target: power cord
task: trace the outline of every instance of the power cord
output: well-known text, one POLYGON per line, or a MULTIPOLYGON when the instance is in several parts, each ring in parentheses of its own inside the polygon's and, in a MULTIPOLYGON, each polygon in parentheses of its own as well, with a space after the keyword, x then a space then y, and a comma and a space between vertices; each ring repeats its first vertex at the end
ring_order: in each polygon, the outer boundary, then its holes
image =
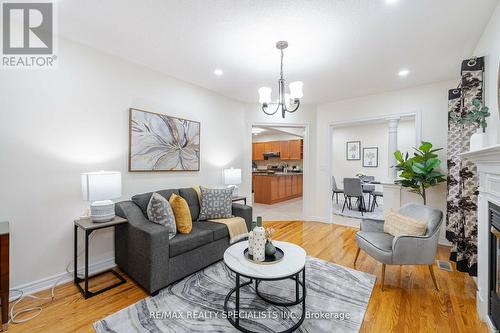
MULTIPOLYGON (((15 308, 23 299, 28 298, 39 300, 50 300, 51 302, 55 300, 55 289, 62 279, 67 276, 63 275, 56 280, 51 288, 51 297, 41 297, 33 295, 25 295, 23 291, 19 289, 12 289, 11 291, 19 292, 20 294, 18 298, 14 302, 10 310, 10 316, 9 323, 18 324, 26 322, 31 320, 38 316, 42 311, 42 305, 32 307, 28 307, 15 312, 15 308), (19 315, 33 311, 38 311, 33 315, 24 319, 16 319, 19 315)), ((66 272, 73 275, 77 274, 78 278, 79 271, 75 272, 70 271, 70 266, 75 262, 71 260, 66 267, 66 272)), ((89 243, 92 241, 96 234, 95 231, 91 236, 90 234, 89 243)), ((77 254, 77 259, 84 253, 83 249, 77 254)))

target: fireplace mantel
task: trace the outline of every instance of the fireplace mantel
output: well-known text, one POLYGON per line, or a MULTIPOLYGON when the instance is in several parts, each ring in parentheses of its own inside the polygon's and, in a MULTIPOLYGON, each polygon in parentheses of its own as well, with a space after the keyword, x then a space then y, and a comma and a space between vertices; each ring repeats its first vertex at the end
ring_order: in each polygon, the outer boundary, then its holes
POLYGON ((489 245, 490 227, 488 217, 488 204, 491 202, 500 205, 500 144, 481 149, 460 154, 460 158, 468 160, 476 164, 479 175, 478 215, 478 272, 477 283, 478 289, 476 297, 477 308, 480 318, 488 324, 489 329, 493 332, 494 327, 488 315, 489 295, 489 257, 490 249, 489 245))

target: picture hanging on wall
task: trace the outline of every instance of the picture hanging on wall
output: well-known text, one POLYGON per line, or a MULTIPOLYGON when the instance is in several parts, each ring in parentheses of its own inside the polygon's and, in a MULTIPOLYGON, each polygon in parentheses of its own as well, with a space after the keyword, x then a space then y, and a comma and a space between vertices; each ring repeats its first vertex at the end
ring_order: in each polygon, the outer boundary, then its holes
POLYGON ((367 148, 363 148, 363 167, 378 167, 378 148, 376 147, 365 147, 367 148))
POLYGON ((361 142, 359 141, 350 141, 346 143, 346 159, 349 160, 359 160, 361 159, 360 154, 361 156, 361 142))
POLYGON ((129 171, 133 172, 148 171, 200 171, 200 122, 178 118, 156 113, 131 108, 129 111, 129 171))

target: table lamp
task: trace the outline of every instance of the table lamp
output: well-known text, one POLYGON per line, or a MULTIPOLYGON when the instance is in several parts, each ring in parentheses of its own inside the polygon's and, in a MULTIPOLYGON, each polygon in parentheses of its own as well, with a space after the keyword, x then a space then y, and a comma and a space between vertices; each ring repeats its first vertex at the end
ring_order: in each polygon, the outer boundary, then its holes
POLYGON ((91 202, 90 207, 91 217, 94 222, 105 222, 113 220, 115 216, 115 209, 113 201, 110 200, 121 197, 121 173, 116 171, 100 171, 96 172, 82 173, 81 178, 83 200, 91 202))
POLYGON ((242 181, 241 176, 241 169, 229 168, 231 169, 224 169, 224 181, 225 185, 228 185, 228 188, 233 188, 233 196, 237 196, 238 194, 238 186, 236 185, 240 185, 242 181))

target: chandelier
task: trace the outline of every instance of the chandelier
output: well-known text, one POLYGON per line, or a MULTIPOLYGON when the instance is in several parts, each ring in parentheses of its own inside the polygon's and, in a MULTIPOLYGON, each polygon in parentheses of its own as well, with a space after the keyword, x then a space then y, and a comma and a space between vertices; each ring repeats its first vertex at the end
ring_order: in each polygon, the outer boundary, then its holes
POLYGON ((286 111, 290 113, 297 111, 300 105, 300 100, 303 96, 302 87, 303 89, 303 82, 299 81, 292 82, 288 84, 289 92, 288 94, 286 91, 287 84, 283 76, 283 57, 284 55, 283 50, 288 47, 288 41, 278 41, 276 44, 276 48, 280 50, 281 55, 280 78, 278 82, 278 99, 276 103, 271 103, 271 87, 262 87, 258 90, 259 96, 259 103, 262 104, 262 109, 265 114, 269 115, 273 115, 281 109, 282 117, 285 118, 286 111))

